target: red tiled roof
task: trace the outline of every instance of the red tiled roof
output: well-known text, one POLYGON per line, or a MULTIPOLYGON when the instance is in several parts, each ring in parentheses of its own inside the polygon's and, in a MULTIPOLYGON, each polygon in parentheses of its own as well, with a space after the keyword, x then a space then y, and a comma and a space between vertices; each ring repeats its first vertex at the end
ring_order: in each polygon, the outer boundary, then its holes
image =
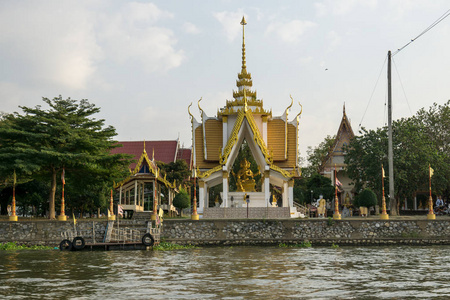
POLYGON ((178 151, 177 156, 177 160, 181 159, 186 161, 186 162, 190 169, 191 167, 191 149, 185 148, 179 148, 178 151))
MULTIPOLYGON (((145 148, 148 156, 151 160, 153 157, 153 151, 154 149, 155 160, 164 162, 165 163, 175 162, 176 160, 178 144, 178 141, 174 140, 169 141, 145 141, 145 148)), ((143 152, 144 146, 144 141, 121 141, 117 143, 123 146, 112 149, 111 154, 128 154, 133 155, 136 162, 140 158, 143 152)), ((137 164, 133 163, 128 167, 133 170, 137 164)))

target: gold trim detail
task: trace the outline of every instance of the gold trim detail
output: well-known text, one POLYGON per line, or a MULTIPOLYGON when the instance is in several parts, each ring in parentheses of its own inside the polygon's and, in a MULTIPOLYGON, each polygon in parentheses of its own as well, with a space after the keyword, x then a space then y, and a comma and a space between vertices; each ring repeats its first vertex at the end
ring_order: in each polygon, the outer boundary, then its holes
POLYGON ((226 146, 220 158, 220 164, 224 166, 227 162, 228 157, 233 147, 236 143, 238 139, 238 134, 245 115, 245 112, 242 110, 240 110, 237 117, 234 128, 233 129, 229 138, 226 146))
POLYGON ((266 163, 270 165, 273 163, 273 158, 266 146, 264 141, 254 120, 251 110, 245 111, 242 109, 240 109, 235 124, 222 155, 220 158, 220 165, 226 165, 227 161, 232 149, 237 142, 238 138, 238 134, 243 122, 245 116, 253 133, 253 138, 261 150, 264 156, 266 163))
POLYGON ((250 116, 246 118, 253 132, 254 136, 254 140, 258 145, 263 153, 266 163, 270 165, 271 164, 273 163, 273 159, 268 150, 262 137, 261 136, 253 117, 251 111, 246 112, 250 116))
POLYGON ((203 179, 201 178, 206 178, 210 176, 212 174, 220 170, 222 170, 222 166, 220 165, 217 166, 207 171, 203 172, 198 171, 197 177, 203 179))
POLYGON ((270 169, 271 169, 280 173, 284 176, 284 177, 289 178, 293 177, 291 173, 286 170, 283 169, 273 164, 270 165, 270 169))
POLYGON ((136 164, 136 166, 134 169, 127 178, 114 185, 114 188, 121 186, 131 179, 134 176, 138 173, 144 161, 145 160, 149 166, 149 168, 156 179, 165 184, 165 186, 174 189, 176 188, 175 183, 171 183, 167 180, 166 179, 166 174, 163 179, 163 177, 161 177, 161 172, 159 168, 150 160, 145 150, 145 148, 141 156, 136 164))

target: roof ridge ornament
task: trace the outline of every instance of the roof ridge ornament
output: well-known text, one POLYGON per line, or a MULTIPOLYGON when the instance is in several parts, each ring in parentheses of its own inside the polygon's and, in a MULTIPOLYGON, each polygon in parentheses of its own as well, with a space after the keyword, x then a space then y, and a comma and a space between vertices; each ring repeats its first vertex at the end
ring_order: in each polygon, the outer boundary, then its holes
POLYGON ((198 107, 201 114, 202 119, 203 121, 203 116, 204 112, 202 108, 200 107, 200 103, 202 100, 202 96, 198 101, 198 107))
POLYGON ((244 102, 244 111, 247 112, 248 106, 246 94, 246 89, 243 90, 244 92, 243 98, 244 102))
POLYGON ((192 106, 192 101, 188 107, 188 113, 190 116, 191 120, 191 124, 193 124, 194 118, 194 117, 190 111, 190 107, 192 106))
POLYGON ((240 23, 242 26, 243 30, 243 34, 242 51, 242 67, 241 72, 242 74, 246 74, 247 73, 246 68, 245 50, 245 25, 247 25, 247 23, 244 16, 243 16, 241 21, 240 23))
POLYGON ((143 153, 146 153, 145 138, 143 142, 143 153))

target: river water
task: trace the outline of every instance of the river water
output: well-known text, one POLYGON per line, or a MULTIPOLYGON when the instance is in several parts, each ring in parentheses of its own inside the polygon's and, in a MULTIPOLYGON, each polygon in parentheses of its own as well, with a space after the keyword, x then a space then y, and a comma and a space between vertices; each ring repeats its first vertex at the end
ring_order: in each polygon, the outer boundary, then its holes
POLYGON ((294 299, 298 298, 325 299, 432 299, 450 299, 450 246, 416 247, 392 246, 388 247, 343 247, 336 249, 325 247, 298 248, 262 247, 216 247, 185 250, 158 251, 61 252, 56 250, 32 251, 0 251, 0 299, 189 299, 294 299))

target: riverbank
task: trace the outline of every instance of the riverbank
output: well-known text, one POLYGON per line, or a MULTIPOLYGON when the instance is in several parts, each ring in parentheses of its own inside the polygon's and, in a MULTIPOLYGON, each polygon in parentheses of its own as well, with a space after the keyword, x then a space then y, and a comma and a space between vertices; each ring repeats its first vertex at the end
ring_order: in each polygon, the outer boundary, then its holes
MULTIPOLYGON (((367 218, 355 217, 338 220, 328 218, 271 220, 261 219, 209 220, 193 221, 189 219, 166 219, 163 226, 162 239, 167 242, 182 245, 195 245, 199 246, 216 245, 262 245, 299 244, 305 241, 309 241, 314 245, 393 245, 397 244, 416 245, 450 245, 450 216, 438 216, 436 220, 428 220, 423 216, 407 216, 393 217, 389 220, 381 220, 374 216, 367 218)), ((58 246, 64 232, 74 230, 73 221, 26 220, 22 222, 19 218, 19 222, 0 221, 0 243, 13 242, 21 245, 34 246, 32 245, 58 246)), ((83 232, 85 239, 102 239, 105 233, 107 223, 106 219, 92 220, 77 220, 77 230, 83 232)), ((145 221, 139 221, 121 220, 119 226, 145 230, 145 221)))

